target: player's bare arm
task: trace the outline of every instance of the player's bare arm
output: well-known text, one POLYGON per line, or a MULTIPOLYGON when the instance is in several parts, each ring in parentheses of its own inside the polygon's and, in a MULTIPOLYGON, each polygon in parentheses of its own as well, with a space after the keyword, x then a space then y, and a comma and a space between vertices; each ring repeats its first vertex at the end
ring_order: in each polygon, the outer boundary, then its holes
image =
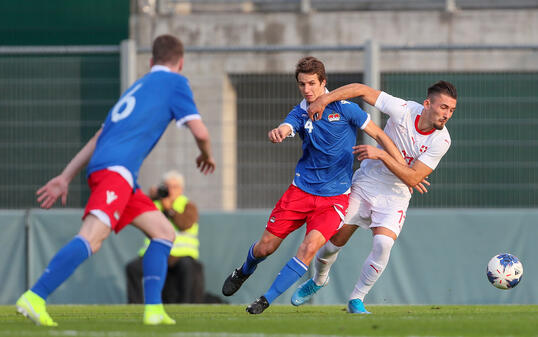
POLYGON ((210 137, 207 128, 203 122, 199 119, 195 119, 187 122, 186 124, 195 138, 197 145, 201 153, 196 159, 197 168, 204 174, 209 174, 214 172, 216 165, 213 157, 212 156, 210 137))
POLYGON ((64 169, 61 174, 55 177, 50 180, 36 192, 37 198, 37 202, 40 203, 42 208, 48 209, 55 203, 57 199, 61 197, 62 206, 66 204, 68 192, 68 185, 72 180, 88 163, 95 149, 97 140, 102 131, 101 127, 95 134, 77 154, 73 158, 64 169))
POLYGON ((382 129, 377 126, 371 119, 363 130, 365 132, 371 137, 380 145, 384 148, 386 152, 398 162, 403 165, 407 165, 401 153, 392 140, 385 133, 382 129))
MULTIPOLYGON (((376 147, 368 145, 360 145, 354 147, 354 154, 358 154, 357 159, 361 160, 368 159, 380 160, 384 156, 391 157, 388 153, 376 147)), ((409 186, 411 194, 413 192, 412 188, 416 189, 419 193, 423 194, 429 192, 426 186, 430 186, 430 183, 426 180, 429 174, 426 174, 422 180, 417 184, 413 186, 409 185, 405 180, 404 176, 400 176, 395 172, 391 170, 397 177, 409 186)), ((413 172, 407 170, 408 174, 413 174, 413 172)), ((402 164, 401 161, 397 160, 399 164, 402 164)), ((407 167, 407 164, 403 164, 407 167)))
POLYGON ((328 93, 322 95, 309 105, 308 110, 309 117, 313 120, 319 120, 326 106, 331 103, 336 101, 350 99, 350 98, 359 97, 367 103, 374 106, 381 92, 366 85, 359 83, 353 83, 338 88, 328 93))
POLYGON ((268 136, 269 140, 273 143, 280 143, 287 137, 292 133, 292 131, 291 127, 287 124, 282 124, 282 125, 269 131, 268 136))
POLYGON ((406 184, 411 187, 413 187, 423 182, 426 177, 434 171, 419 160, 416 160, 412 167, 410 167, 397 161, 390 155, 386 152, 382 150, 369 145, 359 145, 354 148, 359 160, 370 159, 375 159, 382 160, 386 167, 406 184))
MULTIPOLYGON (((383 130, 377 126, 374 122, 370 121, 364 129, 365 132, 375 140, 379 144, 386 150, 384 151, 372 146, 366 148, 365 152, 368 153, 368 151, 377 152, 377 151, 384 152, 384 154, 387 154, 398 162, 398 163, 407 167, 407 164, 396 146, 390 138, 385 134, 383 130)), ((412 194, 412 189, 410 188, 415 188, 418 192, 422 194, 428 191, 424 185, 430 185, 426 180, 423 180, 417 184, 412 186, 408 185, 412 194)), ((358 146, 354 146, 354 150, 357 150, 358 146)), ((365 157, 365 159, 369 157, 365 157)), ((380 155, 376 156, 379 157, 380 155)))

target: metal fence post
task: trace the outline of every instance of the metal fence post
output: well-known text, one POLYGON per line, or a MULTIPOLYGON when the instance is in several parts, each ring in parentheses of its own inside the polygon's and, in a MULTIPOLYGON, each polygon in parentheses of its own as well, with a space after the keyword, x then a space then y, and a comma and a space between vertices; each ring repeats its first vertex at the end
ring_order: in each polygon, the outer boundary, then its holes
MULTIPOLYGON (((375 89, 380 89, 380 75, 379 62, 380 48, 378 43, 374 40, 368 40, 365 45, 364 81, 365 84, 375 89)), ((374 107, 367 104, 365 106, 365 111, 370 114, 372 121, 381 127, 381 113, 374 107)), ((373 145, 377 145, 376 141, 364 134, 363 143, 373 145)))
POLYGON ((310 13, 312 10, 311 0, 301 0, 301 13, 306 14, 310 13))
POLYGON ((25 278, 26 289, 30 289, 32 285, 30 282, 31 269, 32 265, 31 264, 32 260, 31 253, 31 248, 32 250, 31 243, 32 245, 30 234, 31 236, 30 229, 30 217, 31 209, 26 209, 25 212, 24 217, 25 239, 25 254, 26 254, 25 258, 26 266, 25 274, 26 280, 25 278))
POLYGON ((222 166, 221 170, 222 174, 222 200, 221 207, 223 210, 230 211, 236 210, 237 206, 237 127, 237 93, 228 75, 224 75, 223 86, 222 121, 222 139, 221 143, 222 159, 222 166))
POLYGON ((136 79, 136 56, 137 51, 136 44, 135 40, 130 39, 126 40, 123 40, 120 45, 120 90, 121 90, 120 94, 124 92, 136 79))

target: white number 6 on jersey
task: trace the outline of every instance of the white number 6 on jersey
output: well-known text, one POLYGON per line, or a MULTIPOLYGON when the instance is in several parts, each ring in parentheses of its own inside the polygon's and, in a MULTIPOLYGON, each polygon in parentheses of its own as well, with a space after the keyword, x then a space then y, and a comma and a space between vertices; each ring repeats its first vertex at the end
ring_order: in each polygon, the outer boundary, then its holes
POLYGON ((117 102, 113 108, 111 118, 111 122, 116 122, 126 118, 131 114, 134 108, 136 103, 136 99, 133 95, 142 85, 142 83, 137 84, 132 90, 128 92, 117 102), (121 112, 120 109, 124 104, 127 106, 121 112))

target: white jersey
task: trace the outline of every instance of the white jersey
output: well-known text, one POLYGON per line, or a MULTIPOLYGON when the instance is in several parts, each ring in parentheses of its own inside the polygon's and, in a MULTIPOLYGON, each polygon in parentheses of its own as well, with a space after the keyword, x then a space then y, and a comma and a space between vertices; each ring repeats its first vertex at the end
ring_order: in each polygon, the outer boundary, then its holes
MULTIPOLYGON (((410 167, 417 159, 434 170, 451 145, 451 139, 446 126, 441 130, 434 129, 428 132, 423 132, 418 129, 418 122, 424 107, 419 103, 412 101, 406 101, 392 96, 382 91, 375 104, 380 111, 390 116, 385 127, 384 131, 393 141, 410 167)), ((353 185, 357 184, 363 190, 371 195, 376 193, 389 194, 407 203, 411 196, 408 187, 385 166, 381 160, 373 160, 367 159, 362 162, 360 167, 353 176, 353 185)))

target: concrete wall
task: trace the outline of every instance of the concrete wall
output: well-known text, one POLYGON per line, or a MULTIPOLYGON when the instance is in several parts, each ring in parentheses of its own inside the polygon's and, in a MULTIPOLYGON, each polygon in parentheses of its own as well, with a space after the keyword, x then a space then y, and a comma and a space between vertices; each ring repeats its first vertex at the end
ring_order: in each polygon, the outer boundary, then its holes
MULTIPOLYGON (((538 44, 538 9, 522 10, 493 10, 445 12, 437 11, 421 11, 337 12, 302 14, 289 13, 215 14, 198 14, 167 16, 133 15, 131 35, 141 47, 149 47, 153 38, 161 33, 173 33, 180 37, 187 46, 255 46, 278 45, 361 45, 372 38, 383 45, 449 45, 453 44, 486 45, 504 44, 509 45, 538 44)), ((384 55, 381 71, 416 71, 433 70, 438 71, 534 69, 538 66, 538 59, 524 53, 526 57, 514 57, 518 54, 487 53, 488 63, 481 58, 471 58, 476 54, 467 52, 449 53, 414 53, 410 55, 406 52, 384 55)), ((198 54, 187 56, 186 73, 197 73, 205 70, 233 72, 253 71, 264 72, 286 72, 293 68, 297 55, 286 53, 276 53, 268 55, 253 54, 243 55, 212 54, 202 57, 198 54)), ((329 54, 325 60, 330 71, 348 71, 362 64, 358 59, 329 54)))
MULTIPOLYGON (((388 11, 322 12, 306 14, 292 13, 261 13, 189 14, 185 15, 133 14, 131 18, 131 38, 135 39, 139 48, 149 48, 154 37, 163 33, 171 33, 180 37, 187 47, 284 45, 289 46, 315 45, 332 46, 361 45, 372 38, 382 45, 414 46, 419 45, 511 45, 538 44, 538 9, 521 10, 491 10, 446 12, 442 11, 388 11)), ((306 54, 301 52, 239 52, 219 53, 191 52, 186 55, 184 73, 190 79, 198 106, 211 133, 218 166, 217 174, 208 178, 194 173, 194 161, 197 151, 189 133, 170 129, 144 165, 139 179, 144 188, 155 182, 158 176, 168 168, 178 168, 190 175, 186 193, 193 199, 198 201, 203 209, 234 209, 233 171, 235 172, 233 153, 227 152, 235 143, 233 128, 233 107, 234 91, 228 80, 228 74, 253 73, 292 73, 297 60, 306 54)), ((405 71, 421 72, 428 71, 529 71, 538 69, 538 50, 529 51, 511 50, 470 51, 385 51, 380 54, 380 72, 405 71)), ((324 61, 329 72, 359 72, 363 71, 364 55, 359 51, 333 52, 311 52, 324 61)), ((138 76, 143 74, 148 70, 149 53, 140 53, 138 57, 138 76)))
MULTIPOLYGON (((404 228, 392 250, 390 263, 367 298, 367 304, 538 304, 538 247, 535 243, 538 232, 536 209, 489 210, 477 209, 417 209, 408 211, 404 228), (523 262, 524 274, 521 283, 514 290, 502 291, 490 285, 486 276, 486 264, 494 254, 506 252, 516 255, 523 262)), ((78 232, 83 209, 37 210, 31 212, 0 210, 0 228, 3 234, 0 238, 0 272, 4 276, 0 290, 0 304, 12 304, 25 289, 35 283, 55 253, 78 232)), ((80 266, 75 273, 50 296, 49 303, 78 303, 83 304, 126 303, 126 282, 124 268, 127 262, 135 257, 143 241, 143 234, 130 225, 117 235, 112 234, 105 242, 101 250, 80 266)), ((200 259, 204 265, 206 291, 221 296, 222 283, 229 273, 243 262, 251 244, 261 236, 270 210, 234 212, 202 212, 200 218, 200 259)), ((371 248, 371 234, 360 228, 344 248, 332 269, 330 283, 315 298, 315 304, 340 304, 346 302, 359 275, 359 271, 371 248)), ((304 236, 304 226, 287 237, 276 252, 259 265, 256 271, 235 295, 226 299, 231 303, 250 303, 257 297, 265 293, 284 264, 295 254, 304 236)), ((276 303, 288 304, 298 282, 278 298, 276 303)))

